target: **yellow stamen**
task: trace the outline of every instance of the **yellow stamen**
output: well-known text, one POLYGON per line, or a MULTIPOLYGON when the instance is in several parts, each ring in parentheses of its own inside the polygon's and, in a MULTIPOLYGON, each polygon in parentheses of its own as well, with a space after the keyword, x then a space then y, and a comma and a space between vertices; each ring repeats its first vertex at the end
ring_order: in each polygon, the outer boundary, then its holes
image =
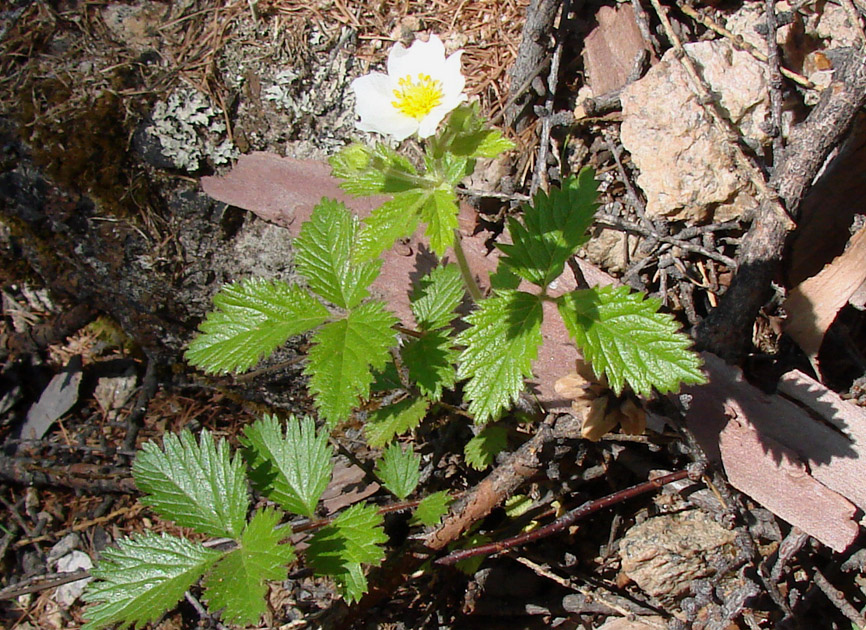
POLYGON ((396 100, 391 102, 392 106, 408 117, 420 120, 426 116, 433 109, 441 103, 443 98, 443 89, 441 81, 433 80, 429 75, 419 73, 416 80, 410 75, 400 78, 398 82, 399 89, 392 90, 396 100))

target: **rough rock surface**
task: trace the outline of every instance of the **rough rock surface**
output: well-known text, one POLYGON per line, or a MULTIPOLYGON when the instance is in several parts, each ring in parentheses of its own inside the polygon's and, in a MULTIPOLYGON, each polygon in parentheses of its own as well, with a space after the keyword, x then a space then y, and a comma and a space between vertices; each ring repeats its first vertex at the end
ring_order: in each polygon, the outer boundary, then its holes
POLYGON ((692 511, 684 513, 664 515, 652 518, 631 528, 625 535, 620 544, 622 571, 646 593, 662 599, 674 599, 688 594, 690 582, 713 575, 725 560, 733 556, 734 532, 725 529, 701 511, 692 511))
MULTIPOLYGON (((733 218, 756 205, 747 181, 736 169, 721 131, 714 127, 709 114, 701 105, 682 64, 669 51, 642 79, 626 86, 621 95, 624 118, 621 131, 622 141, 640 170, 637 182, 647 196, 647 214, 651 217, 694 222, 721 221, 733 218)), ((757 146, 767 139, 759 126, 766 117, 768 104, 764 74, 760 63, 745 52, 736 50, 726 41, 717 40, 684 45, 688 54, 695 60, 729 120, 737 126, 747 141, 757 146)))

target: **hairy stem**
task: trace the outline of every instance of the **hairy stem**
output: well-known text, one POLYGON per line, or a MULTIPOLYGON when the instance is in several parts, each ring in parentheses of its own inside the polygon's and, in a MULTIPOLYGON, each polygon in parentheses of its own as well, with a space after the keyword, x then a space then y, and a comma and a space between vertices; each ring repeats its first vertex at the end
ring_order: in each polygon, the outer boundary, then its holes
POLYGON ((462 246, 461 237, 456 229, 453 248, 461 274, 464 283, 473 301, 477 303, 481 301, 484 296, 469 267, 465 253, 462 246))

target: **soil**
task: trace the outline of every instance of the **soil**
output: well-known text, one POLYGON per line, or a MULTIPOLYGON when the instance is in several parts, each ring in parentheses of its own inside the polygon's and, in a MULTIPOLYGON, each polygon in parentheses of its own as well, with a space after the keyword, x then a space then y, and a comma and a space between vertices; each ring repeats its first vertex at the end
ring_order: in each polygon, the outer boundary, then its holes
MULTIPOLYGON (((236 445, 242 428, 264 412, 312 414, 303 374, 305 339, 295 339, 247 376, 207 378, 184 363, 183 352, 220 286, 247 276, 293 279, 292 246, 285 229, 207 197, 198 183, 202 176, 227 173, 239 155, 261 150, 296 158, 323 160, 351 140, 377 141, 356 130, 351 80, 383 65, 391 45, 438 33, 450 51, 462 49, 468 93, 488 119, 503 124, 518 148, 505 159, 482 166, 464 190, 491 242, 528 194, 590 164, 599 174, 604 215, 582 257, 630 285, 656 296, 689 330, 706 320, 730 286, 750 217, 721 221, 649 220, 643 212, 636 168, 619 140, 621 112, 597 97, 599 111, 580 120, 573 115, 585 79, 584 40, 595 26, 598 3, 566 3, 571 12, 555 21, 560 3, 542 0, 432 0, 427 2, 149 1, 128 4, 15 0, 3 6, 0 34, 0 273, 4 316, 0 326, 0 516, 0 626, 17 630, 79 628, 85 617, 81 599, 59 597, 58 576, 75 551, 93 560, 119 537, 144 530, 189 535, 140 504, 129 471, 136 447, 169 432, 206 429, 236 445), (36 402, 66 406, 34 441, 21 438, 36 402), (76 390, 45 396, 53 377, 78 373, 76 390)), ((347 608, 330 582, 294 565, 287 580, 270 586, 264 628, 342 627, 425 628, 850 628, 862 623, 866 598, 861 542, 837 554, 730 487, 718 469, 709 471, 710 486, 689 482, 600 511, 557 535, 488 559, 469 571, 437 568, 416 579, 398 570, 415 533, 400 512, 388 516, 389 563, 369 577, 381 596, 347 608)), ((599 442, 574 439, 555 426, 514 486, 530 507, 524 514, 498 507, 478 523, 473 540, 500 540, 553 519, 559 512, 646 480, 651 470, 678 470, 703 457, 686 431, 671 431, 677 411, 663 399, 649 403, 649 430, 639 437, 611 433, 599 442)), ((795 368, 814 374, 809 360, 781 330, 785 276, 803 263, 793 239, 767 287, 735 360, 751 381, 769 390, 782 373, 795 368)), ((418 497, 440 490, 472 491, 486 476, 463 461, 463 446, 474 433, 457 395, 412 438, 426 465, 418 497)), ((823 381, 852 404, 866 406, 866 318, 861 307, 847 306, 830 329, 819 356, 823 381)), ((325 517, 368 495, 383 505, 389 499, 365 471, 379 454, 361 440, 364 414, 379 403, 375 400, 335 434, 342 472, 330 487, 325 517)), ((160 630, 227 627, 201 607, 196 590, 152 627, 160 630)), ((510 451, 531 446, 543 431, 516 414, 508 429, 510 451)), ((713 31, 677 12, 675 27, 687 42, 710 38, 713 31)), ((657 18, 645 16, 653 44, 652 63, 669 47, 657 18)), ((866 210, 852 202, 834 235, 841 252, 851 217, 866 210)), ((862 152, 853 161, 837 189, 863 176, 862 152)), ((724 6, 707 10, 719 19, 740 7, 724 6)), ((808 112, 798 87, 786 90, 808 112)))

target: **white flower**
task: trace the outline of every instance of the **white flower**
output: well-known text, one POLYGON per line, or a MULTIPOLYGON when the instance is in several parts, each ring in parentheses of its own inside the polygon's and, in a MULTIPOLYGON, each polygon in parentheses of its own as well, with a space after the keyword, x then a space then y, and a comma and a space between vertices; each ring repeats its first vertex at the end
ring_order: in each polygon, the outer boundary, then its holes
POLYGON ((391 49, 387 64, 388 74, 375 72, 356 79, 351 84, 356 96, 356 112, 361 120, 356 124, 359 129, 392 136, 401 141, 416 132, 421 139, 433 135, 443 118, 467 98, 463 92, 465 80, 460 70, 460 58, 463 51, 457 51, 446 59, 444 43, 435 35, 431 35, 428 42, 416 40, 407 50, 400 42, 391 49))

